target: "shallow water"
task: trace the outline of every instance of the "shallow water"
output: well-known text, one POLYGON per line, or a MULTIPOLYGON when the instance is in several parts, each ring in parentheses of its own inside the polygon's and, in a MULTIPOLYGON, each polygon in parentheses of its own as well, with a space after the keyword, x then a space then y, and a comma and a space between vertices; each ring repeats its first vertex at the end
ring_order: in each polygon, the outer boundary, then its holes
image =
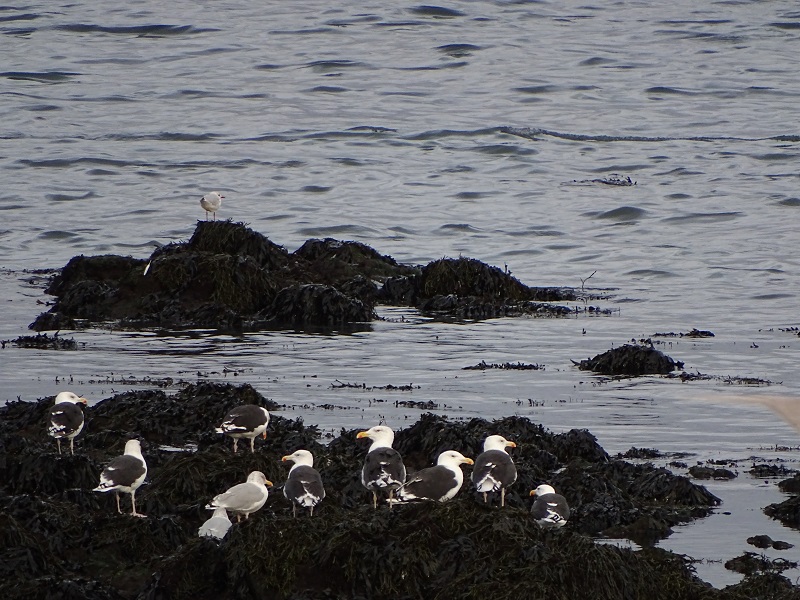
POLYGON ((414 421, 421 411, 395 402, 432 402, 452 418, 522 414, 556 431, 586 426, 610 453, 642 446, 693 454, 687 461, 740 460, 737 480, 708 484, 725 502, 710 518, 678 529, 662 546, 703 560, 697 572, 717 586, 739 581, 718 562, 752 549, 745 538, 762 532, 800 546, 800 534, 765 517, 760 508, 783 497, 774 484, 747 476, 748 460, 800 462, 800 434, 761 405, 713 401, 722 395, 780 394, 800 398, 797 333, 800 262, 797 257, 798 181, 797 81, 794 54, 800 34, 800 15, 794 3, 618 4, 466 2, 434 8, 415 5, 305 3, 303 9, 228 1, 208 9, 187 1, 126 6, 34 4, 0 8, 0 172, 1 340, 17 337, 44 307, 41 278, 24 270, 61 267, 75 254, 121 253, 145 258, 157 244, 189 238, 201 212, 200 195, 217 188, 226 196, 219 217, 242 221, 293 251, 308 237, 354 238, 409 264, 464 254, 507 269, 529 285, 567 285, 608 297, 586 303, 616 310, 611 315, 551 319, 519 318, 461 324, 432 322, 407 309, 384 307, 370 330, 343 336, 270 331, 234 337, 213 332, 61 332, 86 346, 74 353, 4 348, 0 357, 1 400, 48 396, 68 386, 95 400, 166 377, 194 382, 198 377, 246 382, 327 433, 384 420, 397 428, 414 421), (657 332, 686 332, 695 327, 715 332, 714 339, 661 338, 664 351, 694 372, 769 380, 770 387, 646 378, 607 382, 579 371, 570 363, 657 332), (545 364, 537 371, 463 371, 481 361, 545 364), (411 392, 336 387, 338 382, 375 386, 414 384, 411 392), (630 176, 636 186, 610 186, 592 181, 613 175, 630 176))

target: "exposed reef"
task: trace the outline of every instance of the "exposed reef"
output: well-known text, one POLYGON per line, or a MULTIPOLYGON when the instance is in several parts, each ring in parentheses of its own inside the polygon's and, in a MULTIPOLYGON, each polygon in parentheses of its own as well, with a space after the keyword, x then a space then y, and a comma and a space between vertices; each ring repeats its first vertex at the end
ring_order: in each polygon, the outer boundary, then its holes
MULTIPOLYGON (((480 419, 454 422, 428 413, 396 435, 395 444, 411 472, 429 465, 442 449, 456 449, 474 458, 487 435, 500 432, 518 444, 512 452, 520 477, 506 495, 506 508, 484 503, 467 482, 454 501, 444 505, 426 503, 373 510, 358 475, 368 445, 356 439, 357 430, 344 431, 327 446, 319 444, 317 428, 273 414, 266 441, 258 439, 255 452, 232 453, 230 441, 212 430, 231 407, 250 402, 275 410, 279 407, 249 386, 198 383, 169 396, 160 390, 122 393, 86 408, 86 429, 75 439, 76 455, 58 455, 44 428, 52 397, 31 403, 13 402, 0 409, 0 545, 6 549, 0 565, 0 598, 76 597, 93 598, 465 598, 503 597, 594 598, 747 598, 747 591, 715 590, 694 576, 690 559, 651 546, 676 524, 706 515, 720 501, 703 487, 667 470, 609 456, 587 430, 555 434, 524 418, 510 417, 491 422, 480 419), (216 494, 243 480, 250 470, 261 470, 275 485, 265 507, 231 530, 221 542, 197 538, 197 528, 210 515, 203 507, 216 494), (137 493, 137 507, 149 517, 141 519, 116 514, 113 496, 93 493, 101 469, 132 436, 141 440, 149 471, 147 482, 137 493), (295 518, 279 488, 289 470, 279 457, 300 448, 312 450, 328 494, 312 516, 295 518), (530 517, 528 491, 546 480, 568 499, 573 511, 568 525, 559 532, 544 531, 530 517), (595 542, 595 534, 638 540, 644 549, 634 550, 595 542)), ((766 575, 757 569, 741 584, 771 586, 790 595, 798 591, 786 580, 760 580, 766 575)))
POLYGON ((649 345, 626 344, 619 347, 611 349, 592 358, 578 362, 572 361, 582 370, 590 370, 604 375, 617 376, 638 376, 650 374, 668 374, 674 370, 683 368, 683 363, 675 360, 649 345))
POLYGON ((227 221, 200 221, 189 241, 157 247, 148 260, 112 255, 74 257, 51 281, 45 292, 56 297, 54 305, 29 326, 36 331, 79 328, 88 326, 245 329, 282 328, 317 328, 346 329, 375 320, 375 304, 389 304, 416 307, 424 314, 441 318, 479 319, 522 314, 555 316, 571 314, 572 308, 552 304, 576 299, 571 288, 529 287, 502 270, 468 258, 436 260, 422 267, 401 264, 360 242, 310 239, 292 253, 244 225, 227 221))

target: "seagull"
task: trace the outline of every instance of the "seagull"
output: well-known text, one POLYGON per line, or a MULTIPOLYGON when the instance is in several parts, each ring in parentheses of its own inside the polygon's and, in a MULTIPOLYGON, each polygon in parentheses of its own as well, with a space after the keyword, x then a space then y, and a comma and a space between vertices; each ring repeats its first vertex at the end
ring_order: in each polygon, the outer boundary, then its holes
POLYGON ((58 453, 61 454, 61 438, 68 438, 70 443, 70 454, 74 455, 73 441, 83 428, 85 419, 84 414, 79 404, 87 405, 87 399, 67 391, 63 391, 56 396, 54 405, 50 409, 48 428, 48 434, 56 439, 58 448, 58 453))
POLYGON ((362 471, 362 484, 373 493, 373 507, 377 510, 377 491, 388 490, 390 505, 394 490, 398 489, 405 481, 406 475, 406 469, 399 452, 391 447, 394 439, 394 433, 392 429, 386 426, 378 425, 357 434, 357 439, 369 438, 373 441, 366 456, 362 471))
POLYGON ((264 408, 256 405, 246 404, 233 409, 227 414, 222 423, 215 431, 226 434, 233 438, 233 445, 234 453, 237 452, 238 439, 243 438, 250 438, 251 452, 254 452, 254 439, 260 435, 266 440, 266 431, 270 418, 269 412, 264 408))
POLYGON ((268 491, 267 486, 273 486, 272 482, 268 481, 263 473, 259 471, 254 471, 249 474, 246 482, 238 484, 230 488, 225 492, 216 496, 205 508, 210 509, 224 508, 237 514, 237 522, 241 522, 241 515, 248 519, 250 514, 260 509, 265 503, 268 497, 268 491))
POLYGON ((215 221, 216 217, 216 213, 220 208, 224 197, 218 192, 214 191, 203 196, 200 201, 200 205, 206 212, 206 222, 208 219, 208 213, 211 212, 215 221))
POLYGON ((531 514, 541 526, 552 528, 559 528, 565 525, 570 515, 570 510, 566 500, 562 495, 556 493, 553 487, 546 484, 541 484, 534 490, 530 490, 530 496, 537 496, 531 508, 531 514))
POLYGON ((232 524, 227 514, 226 509, 222 507, 219 507, 214 510, 212 517, 205 521, 198 531, 199 537, 213 537, 217 539, 221 539, 226 535, 232 524))
POLYGON ((476 459, 471 478, 478 492, 483 494, 484 502, 488 502, 487 493, 500 491, 501 499, 501 507, 504 507, 505 489, 517 480, 517 470, 512 460, 506 451, 506 447, 516 448, 516 444, 499 435, 491 435, 485 439, 482 453, 476 459))
POLYGON ((132 439, 126 442, 124 454, 111 460, 100 476, 100 484, 92 491, 107 492, 113 490, 115 491, 118 512, 121 514, 119 495, 120 491, 131 494, 132 510, 132 516, 144 517, 144 515, 137 513, 135 503, 135 491, 143 482, 147 473, 147 466, 141 452, 140 440, 132 439))
POLYGON ((299 506, 308 508, 312 517, 314 508, 325 496, 325 492, 320 474, 313 466, 313 455, 309 451, 300 449, 290 455, 283 456, 281 461, 289 461, 294 463, 289 472, 288 478, 283 488, 284 496, 292 503, 293 517, 296 516, 296 507, 299 506))
POLYGON ((436 466, 422 469, 409 478, 397 492, 398 502, 406 502, 412 500, 431 500, 444 503, 452 499, 459 491, 463 483, 463 473, 460 467, 461 464, 474 464, 473 460, 453 450, 440 453, 436 466))

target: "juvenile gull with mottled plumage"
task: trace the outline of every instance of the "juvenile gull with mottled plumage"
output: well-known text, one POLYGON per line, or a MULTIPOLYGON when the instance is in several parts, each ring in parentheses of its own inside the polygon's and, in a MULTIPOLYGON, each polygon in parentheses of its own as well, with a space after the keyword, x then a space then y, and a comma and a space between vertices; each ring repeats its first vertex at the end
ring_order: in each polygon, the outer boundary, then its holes
POLYGON ((48 434, 56 439, 58 448, 58 453, 61 454, 61 438, 69 438, 70 446, 70 453, 74 454, 73 440, 80 433, 84 426, 85 419, 84 414, 79 404, 87 405, 87 399, 67 391, 63 391, 56 396, 54 405, 50 408, 48 427, 48 434))
POLYGON ((406 475, 406 469, 401 456, 392 446, 394 439, 394 433, 392 429, 386 426, 379 425, 358 433, 357 438, 369 438, 373 441, 366 456, 362 471, 362 484, 373 493, 373 507, 377 508, 378 491, 388 491, 390 503, 390 509, 394 490, 398 489, 405 481, 406 475))
POLYGON ((397 502, 405 502, 413 500, 431 500, 439 502, 446 502, 452 499, 460 489, 463 483, 463 473, 460 467, 461 464, 473 465, 473 460, 453 450, 440 453, 436 466, 423 469, 411 476, 397 492, 397 502))
POLYGON ((100 476, 100 484, 92 491, 106 492, 115 491, 118 512, 121 514, 119 495, 120 491, 130 493, 132 505, 132 515, 141 517, 146 516, 136 512, 135 497, 135 491, 143 482, 147 473, 147 465, 142 455, 140 441, 133 439, 126 442, 124 454, 111 460, 100 476))
POLYGON ((499 435, 491 435, 485 439, 482 453, 476 458, 474 468, 471 477, 477 491, 483 494, 484 501, 486 504, 488 492, 500 492, 501 500, 501 507, 504 506, 505 494, 505 489, 517 480, 517 470, 511 458, 507 453, 506 447, 516 448, 516 444, 499 435))
POLYGON ((219 427, 214 430, 218 433, 223 433, 233 438, 233 445, 234 453, 237 453, 238 438, 250 438, 251 452, 254 452, 254 439, 260 435, 266 440, 266 431, 270 418, 267 409, 256 405, 246 404, 233 409, 228 413, 219 427))
POLYGON ((312 517, 314 508, 326 496, 322 480, 318 471, 313 468, 313 456, 309 451, 301 449, 290 455, 283 456, 281 461, 289 461, 294 463, 289 472, 288 478, 283 488, 284 496, 292 503, 293 517, 296 516, 296 506, 308 508, 312 517))

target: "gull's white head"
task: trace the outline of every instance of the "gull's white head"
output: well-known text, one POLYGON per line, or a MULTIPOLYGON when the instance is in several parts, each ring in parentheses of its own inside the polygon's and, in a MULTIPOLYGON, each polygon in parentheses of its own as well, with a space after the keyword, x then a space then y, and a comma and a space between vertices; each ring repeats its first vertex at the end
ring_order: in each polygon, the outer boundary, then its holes
POLYGON ((285 462, 288 461, 292 462, 296 465, 303 465, 311 467, 313 466, 313 455, 307 450, 302 449, 296 451, 290 455, 283 456, 281 460, 285 462))
POLYGON ((387 426, 380 425, 372 427, 368 430, 359 432, 357 436, 358 439, 365 438, 369 438, 373 440, 371 447, 371 449, 382 447, 391 447, 394 440, 394 433, 392 429, 387 426))
POLYGON ((259 484, 270 487, 273 486, 272 482, 266 479, 266 476, 262 472, 258 471, 254 471, 249 474, 247 478, 247 482, 259 484))
POLYGON ((555 489, 551 486, 547 484, 540 484, 536 489, 531 491, 529 496, 540 496, 548 494, 556 494, 555 489))
POLYGON ((448 466, 457 468, 462 464, 467 464, 471 465, 475 462, 473 460, 464 456, 459 452, 452 450, 440 453, 437 462, 438 465, 448 466))
POLYGON ((495 450, 500 450, 504 451, 508 447, 516 448, 516 444, 512 441, 506 440, 503 436, 497 435, 491 435, 485 439, 483 447, 484 451, 495 450))
POLYGON ((66 391, 62 391, 56 396, 54 404, 58 404, 63 402, 67 402, 76 404, 81 403, 85 405, 88 403, 87 399, 83 397, 78 396, 72 392, 66 391))

